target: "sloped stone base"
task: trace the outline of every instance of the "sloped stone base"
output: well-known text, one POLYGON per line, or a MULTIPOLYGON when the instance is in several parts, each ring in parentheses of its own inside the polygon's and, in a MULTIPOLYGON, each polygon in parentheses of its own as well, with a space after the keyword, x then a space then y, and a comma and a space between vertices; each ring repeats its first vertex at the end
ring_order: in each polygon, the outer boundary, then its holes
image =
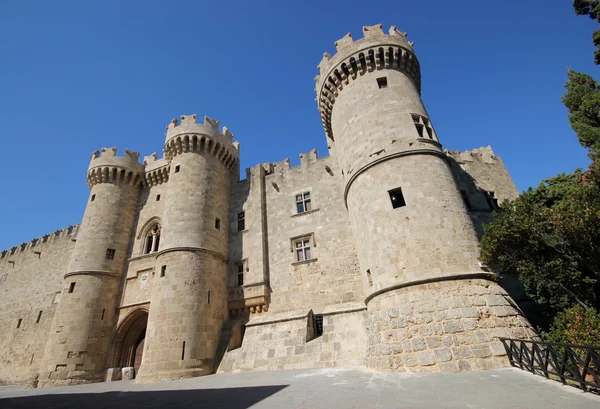
POLYGON ((531 339, 537 336, 528 321, 523 317, 508 295, 496 282, 483 279, 460 279, 418 285, 389 291, 374 297, 368 304, 368 317, 367 366, 372 369, 387 371, 434 372, 452 372, 501 368, 509 365, 504 348, 498 337, 505 337, 531 339))

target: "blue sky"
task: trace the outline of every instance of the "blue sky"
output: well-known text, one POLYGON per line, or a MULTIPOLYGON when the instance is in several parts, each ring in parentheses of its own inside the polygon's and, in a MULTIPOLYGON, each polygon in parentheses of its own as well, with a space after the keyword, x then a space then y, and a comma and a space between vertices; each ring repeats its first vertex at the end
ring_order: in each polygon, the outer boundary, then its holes
POLYGON ((0 250, 81 221, 89 193, 84 179, 92 150, 113 146, 140 151, 142 156, 163 150, 164 128, 172 118, 185 114, 209 115, 228 127, 241 143, 242 169, 262 162, 289 159, 297 165, 299 153, 317 148, 321 155, 326 155, 325 137, 316 108, 313 79, 323 52, 335 53, 334 41, 351 31, 355 39, 362 37, 362 26, 382 23, 386 29, 395 24, 413 41, 422 69, 424 102, 444 148, 465 150, 490 144, 502 158, 520 191, 539 183, 542 179, 588 165, 586 155, 569 127, 566 110, 561 102, 568 66, 600 78, 593 64, 591 34, 598 25, 587 17, 575 17, 569 0, 429 1, 237 1, 27 1, 0 0, 0 136, 3 147, 0 196, 0 250))

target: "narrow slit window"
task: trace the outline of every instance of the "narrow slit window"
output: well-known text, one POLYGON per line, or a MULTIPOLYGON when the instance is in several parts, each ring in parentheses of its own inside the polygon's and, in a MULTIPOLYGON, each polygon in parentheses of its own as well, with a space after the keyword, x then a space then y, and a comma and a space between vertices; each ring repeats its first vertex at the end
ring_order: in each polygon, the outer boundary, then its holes
POLYGON ((36 324, 40 322, 42 314, 42 310, 39 311, 36 321, 36 324))
POLYGON ((211 298, 211 293, 212 292, 208 291, 207 298, 207 304, 210 304, 211 298))
POLYGON ((166 264, 165 266, 164 264, 161 268, 160 278, 161 277, 165 277, 167 268, 166 264))
POLYGON ((75 282, 71 282, 69 288, 68 293, 73 293, 75 288, 76 284, 75 282))
POLYGON ((180 165, 177 165, 175 168, 175 173, 178 173, 180 170, 180 165))
POLYGON ((96 195, 94 193, 91 197, 90 201, 93 202, 95 199, 96 195))
POLYGON ((101 316, 101 320, 104 320, 105 313, 105 309, 103 309, 102 312, 101 316))
POLYGON ((114 260, 115 254, 115 249, 107 249, 106 254, 106 259, 110 260, 114 260))
POLYGON ((182 351, 181 360, 184 360, 185 356, 185 346, 186 342, 184 340, 182 346, 182 351))
POLYGON ((243 263, 241 263, 237 265, 237 285, 239 286, 243 286, 244 282, 244 267, 243 263))
POLYGON ((401 188, 396 188, 398 189, 391 190, 388 192, 390 197, 391 202, 394 209, 406 206, 406 203, 401 188))
POLYGON ((372 275, 369 268, 368 270, 367 268, 367 277, 369 286, 373 286, 372 275))
POLYGON ((157 195, 156 196, 156 201, 160 201, 161 195, 159 194, 157 195))
POLYGON ((219 218, 216 218, 215 221, 215 228, 219 230, 220 230, 221 222, 219 218))
POLYGON ((17 325, 16 329, 17 328, 20 328, 22 323, 22 319, 19 319, 17 325))
POLYGON ((238 232, 246 230, 245 229, 245 212, 239 212, 237 216, 237 230, 238 232))
POLYGON ((377 82, 378 86, 380 89, 387 88, 388 84, 387 82, 387 78, 385 77, 379 77, 381 78, 377 78, 377 82))

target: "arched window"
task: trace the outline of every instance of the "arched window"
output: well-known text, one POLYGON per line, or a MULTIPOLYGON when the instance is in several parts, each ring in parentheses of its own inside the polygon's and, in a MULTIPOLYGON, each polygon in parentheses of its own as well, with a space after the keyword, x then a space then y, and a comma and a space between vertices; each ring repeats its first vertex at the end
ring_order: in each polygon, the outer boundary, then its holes
POLYGON ((147 235, 146 235, 144 247, 144 254, 147 254, 158 251, 160 240, 161 226, 157 223, 150 228, 147 235))

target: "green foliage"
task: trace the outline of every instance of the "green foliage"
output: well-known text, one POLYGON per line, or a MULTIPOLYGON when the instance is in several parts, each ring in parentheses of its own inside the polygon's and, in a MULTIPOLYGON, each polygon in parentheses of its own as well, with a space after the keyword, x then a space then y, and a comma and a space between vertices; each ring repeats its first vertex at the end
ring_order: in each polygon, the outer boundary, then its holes
POLYGON ((600 312, 592 308, 586 310, 580 306, 576 305, 558 314, 549 332, 544 334, 544 339, 549 342, 567 344, 589 345, 600 346, 600 312))
MULTIPOLYGON (((576 15, 588 15, 590 18, 600 22, 600 0, 574 0, 573 5, 576 15)), ((594 60, 595 64, 600 64, 600 30, 596 30, 593 34, 592 38, 593 42, 597 49, 594 53, 594 60)))
POLYGON ((579 141, 583 147, 589 149, 592 160, 600 154, 600 87, 597 82, 589 75, 569 70, 568 75, 568 80, 566 84, 567 93, 562 98, 563 102, 569 110, 569 117, 570 123, 576 134, 579 141))
POLYGON ((481 243, 481 259, 499 273, 509 271, 518 272, 525 288, 527 295, 544 308, 547 314, 553 315, 576 302, 592 306, 597 298, 593 288, 600 278, 600 192, 598 183, 590 181, 587 173, 578 171, 568 175, 562 174, 543 182, 535 189, 531 188, 515 200, 503 202, 503 212, 495 214, 493 222, 487 225, 481 243))

